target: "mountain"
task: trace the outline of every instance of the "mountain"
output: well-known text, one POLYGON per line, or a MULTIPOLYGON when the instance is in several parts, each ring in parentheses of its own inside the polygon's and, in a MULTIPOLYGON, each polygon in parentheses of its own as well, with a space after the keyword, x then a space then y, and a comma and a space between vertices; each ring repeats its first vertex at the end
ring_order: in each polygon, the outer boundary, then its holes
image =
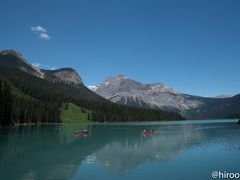
POLYGON ((192 117, 196 119, 200 119, 219 118, 232 118, 239 117, 240 113, 240 94, 239 94, 232 97, 226 98, 206 98, 203 104, 202 104, 198 107, 194 109, 191 109, 185 112, 185 115, 188 117, 192 117))
POLYGON ((69 84, 82 85, 83 83, 80 76, 78 74, 74 69, 70 68, 63 68, 55 70, 47 70, 39 69, 28 63, 22 55, 22 54, 13 50, 2 50, 4 51, 0 51, 0 58, 1 60, 0 67, 4 68, 15 68, 25 72, 25 73, 38 77, 38 78, 45 79, 52 82, 63 82, 69 84))
POLYGON ((43 74, 45 75, 44 78, 50 81, 55 82, 64 82, 68 84, 82 85, 83 83, 81 78, 75 70, 71 68, 60 68, 62 69, 52 70, 40 70, 45 73, 43 74))
POLYGON ((80 77, 74 69, 70 68, 64 68, 56 70, 47 70, 39 69, 33 66, 24 59, 21 53, 17 52, 13 50, 4 50, 0 52, 0 64, 1 74, 9 80, 16 86, 21 86, 21 84, 26 83, 25 86, 33 87, 34 86, 38 87, 38 89, 43 89, 42 93, 48 89, 54 88, 51 86, 57 87, 57 92, 66 94, 72 97, 79 98, 87 100, 92 100, 102 102, 108 102, 104 98, 94 93, 84 86, 80 77))
POLYGON ((228 95, 219 95, 214 97, 215 98, 229 98, 233 96, 228 95))
POLYGON ((0 52, 0 60, 1 58, 0 68, 16 68, 34 76, 41 78, 44 78, 44 73, 40 70, 37 68, 36 68, 27 62, 22 55, 22 54, 13 50, 3 50, 1 51, 0 52))
POLYGON ((110 77, 106 79, 103 83, 101 83, 96 86, 91 86, 88 88, 95 92, 101 96, 116 103, 121 104, 140 107, 159 109, 173 111, 177 112, 181 114, 185 117, 190 119, 203 118, 223 118, 232 114, 236 114, 240 113, 240 101, 238 97, 239 96, 227 98, 209 98, 190 95, 181 93, 161 83, 145 84, 128 78, 122 75, 119 75, 115 77, 110 77))
POLYGON ((46 122, 64 122, 62 114, 63 111, 68 112, 67 115, 72 116, 68 105, 71 104, 79 111, 77 115, 87 118, 86 120, 99 121, 146 121, 163 120, 184 119, 182 116, 174 112, 150 109, 139 108, 126 106, 115 104, 91 91, 82 82, 81 78, 75 70, 71 68, 64 68, 56 70, 45 70, 34 67, 24 59, 21 54, 13 50, 0 51, 0 102, 8 102, 6 104, 2 103, 0 110, 0 124, 31 123, 46 122), (7 123, 3 121, 8 121, 7 123))
POLYGON ((98 94, 116 103, 135 106, 151 108, 158 108, 168 110, 170 109, 182 112, 190 109, 199 107, 203 102, 199 97, 191 96, 180 93, 173 89, 164 85, 163 83, 144 84, 131 79, 129 79, 125 76, 119 75, 119 76, 107 78, 104 82, 91 89, 98 94))

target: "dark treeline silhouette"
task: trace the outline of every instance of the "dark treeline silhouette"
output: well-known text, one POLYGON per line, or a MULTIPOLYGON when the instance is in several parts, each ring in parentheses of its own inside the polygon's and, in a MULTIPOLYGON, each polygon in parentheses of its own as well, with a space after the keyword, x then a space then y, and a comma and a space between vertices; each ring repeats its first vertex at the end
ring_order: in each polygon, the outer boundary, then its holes
POLYGON ((18 94, 6 80, 1 77, 0 78, 0 125, 3 126, 7 126, 12 125, 18 123, 20 124, 25 123, 35 123, 60 122, 59 111, 60 113, 59 106, 59 105, 53 102, 45 102, 34 99, 25 95, 18 94))
POLYGON ((61 83, 53 83, 37 77, 33 76, 14 68, 5 68, 1 70, 1 92, 0 96, 1 100, 0 115, 0 120, 2 125, 9 125, 17 123, 51 123, 60 122, 60 115, 62 104, 67 102, 71 102, 90 111, 92 113, 88 115, 88 119, 101 122, 106 121, 146 121, 182 119, 184 118, 176 113, 159 110, 147 109, 126 106, 114 104, 99 96, 93 93, 83 85, 78 86, 61 83))
POLYGON ((232 114, 234 115, 230 115, 225 118, 234 119, 240 119, 240 114, 232 114))
POLYGON ((10 88, 7 83, 0 78, 0 125, 5 126, 11 125, 12 123, 11 115, 13 110, 12 107, 12 97, 10 88))

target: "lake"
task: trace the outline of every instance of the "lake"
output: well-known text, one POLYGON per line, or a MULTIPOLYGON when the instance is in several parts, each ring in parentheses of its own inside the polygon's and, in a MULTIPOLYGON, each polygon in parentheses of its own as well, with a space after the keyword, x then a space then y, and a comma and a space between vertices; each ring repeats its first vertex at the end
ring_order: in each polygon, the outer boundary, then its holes
POLYGON ((111 123, 99 124, 95 123, 83 124, 48 125, 30 126, 20 126, 12 128, 0 129, 0 179, 7 180, 26 179, 24 180, 37 179, 52 179, 93 180, 123 180, 138 179, 136 180, 157 179, 171 180, 180 179, 200 179, 198 180, 211 179, 212 171, 240 172, 240 125, 236 124, 237 120, 206 120, 204 121, 193 121, 134 123, 111 123), (73 131, 81 130, 88 129, 89 131, 88 135, 74 136, 73 131), (140 131, 145 130, 154 130, 153 136, 142 136, 140 131))

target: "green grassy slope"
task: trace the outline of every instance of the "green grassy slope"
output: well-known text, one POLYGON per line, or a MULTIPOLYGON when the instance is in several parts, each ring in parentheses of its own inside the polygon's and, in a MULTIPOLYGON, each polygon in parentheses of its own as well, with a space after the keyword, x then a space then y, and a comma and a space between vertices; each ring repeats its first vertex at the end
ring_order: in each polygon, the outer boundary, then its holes
POLYGON ((88 116, 92 115, 91 114, 91 112, 72 103, 65 103, 62 105, 61 114, 60 116, 63 123, 77 123, 88 122, 90 121, 88 116))

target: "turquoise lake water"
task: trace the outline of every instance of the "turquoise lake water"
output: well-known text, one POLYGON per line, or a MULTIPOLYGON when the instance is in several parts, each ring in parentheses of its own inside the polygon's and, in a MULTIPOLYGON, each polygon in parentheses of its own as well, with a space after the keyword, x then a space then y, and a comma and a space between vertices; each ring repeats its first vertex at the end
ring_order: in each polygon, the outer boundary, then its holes
POLYGON ((129 180, 135 179, 139 180, 154 179, 173 180, 177 179, 188 180, 197 179, 201 180, 208 179, 212 179, 211 175, 213 171, 240 172, 240 125, 236 124, 237 120, 207 120, 201 121, 162 122, 138 123, 75 124, 55 125, 27 126, 22 126, 11 128, 0 129, 0 180, 23 179, 27 180, 34 179, 45 180, 43 179, 102 180, 129 180), (86 136, 75 136, 72 131, 88 129, 90 133, 86 136), (145 130, 154 130, 153 136, 142 136, 140 131, 145 130))

